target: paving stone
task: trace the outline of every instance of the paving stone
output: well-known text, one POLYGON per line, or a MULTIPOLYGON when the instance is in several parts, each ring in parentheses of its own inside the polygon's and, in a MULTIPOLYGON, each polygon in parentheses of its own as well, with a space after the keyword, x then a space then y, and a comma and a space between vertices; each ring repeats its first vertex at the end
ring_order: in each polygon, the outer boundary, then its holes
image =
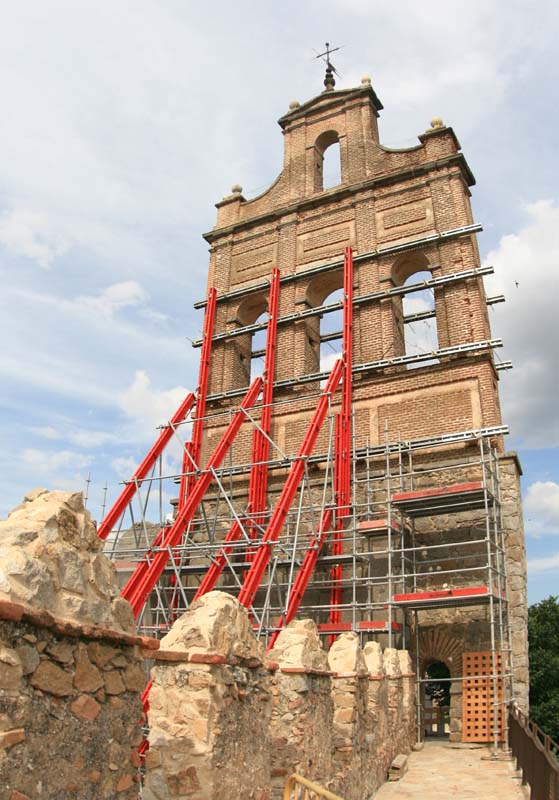
POLYGON ((526 796, 514 776, 512 762, 503 760, 488 760, 490 749, 483 746, 471 749, 457 748, 447 743, 432 742, 428 740, 421 751, 411 753, 408 757, 408 771, 398 782, 384 784, 375 795, 375 800, 447 800, 453 798, 466 800, 526 800, 526 796))

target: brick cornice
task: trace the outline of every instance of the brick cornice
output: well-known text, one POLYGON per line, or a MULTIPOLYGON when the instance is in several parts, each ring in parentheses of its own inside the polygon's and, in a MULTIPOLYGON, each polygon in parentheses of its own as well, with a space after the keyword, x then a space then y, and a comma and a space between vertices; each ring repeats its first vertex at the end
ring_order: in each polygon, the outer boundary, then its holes
POLYGON ((212 245, 223 237, 235 232, 271 221, 280 219, 285 215, 334 202, 338 202, 358 192, 403 181, 445 168, 457 166, 460 170, 467 184, 472 185, 476 182, 463 154, 457 153, 447 157, 415 165, 374 177, 316 195, 304 198, 288 205, 280 207, 244 220, 240 220, 228 226, 217 228, 203 234, 204 239, 212 245))

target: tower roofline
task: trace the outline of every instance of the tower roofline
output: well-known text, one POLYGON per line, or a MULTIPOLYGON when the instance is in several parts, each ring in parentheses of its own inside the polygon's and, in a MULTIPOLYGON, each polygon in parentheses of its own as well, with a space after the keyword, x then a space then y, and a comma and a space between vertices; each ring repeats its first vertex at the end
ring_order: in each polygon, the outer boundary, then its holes
POLYGON ((383 109, 383 105, 372 87, 370 83, 364 83, 360 86, 347 89, 324 91, 304 103, 293 108, 279 119, 278 123, 282 129, 286 128, 288 124, 307 115, 315 108, 320 108, 321 111, 326 108, 335 106, 345 101, 359 96, 368 95, 374 108, 377 112, 383 109))

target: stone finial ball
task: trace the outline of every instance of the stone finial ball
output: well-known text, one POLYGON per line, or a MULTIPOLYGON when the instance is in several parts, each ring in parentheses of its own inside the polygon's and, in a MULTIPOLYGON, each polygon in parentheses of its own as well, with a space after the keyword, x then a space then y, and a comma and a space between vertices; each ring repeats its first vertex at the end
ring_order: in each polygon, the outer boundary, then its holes
POLYGON ((371 77, 368 75, 364 75, 361 80, 361 84, 365 86, 370 86, 371 84, 371 77))
POLYGON ((440 128, 444 127, 444 124, 442 118, 438 117, 434 117, 431 121, 431 128, 433 129, 440 128))
POLYGON ((243 190, 241 185, 239 184, 233 184, 231 188, 232 195, 233 194, 241 194, 243 190))
POLYGON ((292 111, 300 107, 300 105, 299 101, 296 100, 292 100, 289 104, 289 109, 292 111))

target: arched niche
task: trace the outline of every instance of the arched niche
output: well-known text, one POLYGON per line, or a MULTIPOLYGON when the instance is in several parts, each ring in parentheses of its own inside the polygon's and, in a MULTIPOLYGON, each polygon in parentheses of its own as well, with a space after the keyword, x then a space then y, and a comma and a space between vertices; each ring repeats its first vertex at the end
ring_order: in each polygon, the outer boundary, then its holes
POLYGON ((342 183, 343 178, 342 171, 341 152, 338 132, 334 130, 328 130, 319 135, 314 144, 314 190, 320 192, 333 187, 342 183))

